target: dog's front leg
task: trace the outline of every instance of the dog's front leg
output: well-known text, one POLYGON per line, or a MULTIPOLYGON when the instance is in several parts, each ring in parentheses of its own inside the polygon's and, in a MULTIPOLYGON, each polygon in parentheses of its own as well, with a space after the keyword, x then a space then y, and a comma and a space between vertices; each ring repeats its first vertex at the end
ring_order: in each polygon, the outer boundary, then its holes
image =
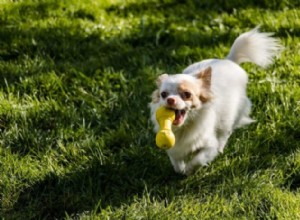
POLYGON ((175 171, 175 172, 183 174, 185 174, 186 169, 186 165, 183 159, 176 159, 169 155, 169 157, 175 171))
POLYGON ((198 152, 195 155, 186 165, 185 169, 185 173, 188 175, 192 173, 197 166, 207 166, 218 154, 219 153, 218 148, 218 142, 216 138, 212 138, 206 143, 206 147, 200 148, 198 152))

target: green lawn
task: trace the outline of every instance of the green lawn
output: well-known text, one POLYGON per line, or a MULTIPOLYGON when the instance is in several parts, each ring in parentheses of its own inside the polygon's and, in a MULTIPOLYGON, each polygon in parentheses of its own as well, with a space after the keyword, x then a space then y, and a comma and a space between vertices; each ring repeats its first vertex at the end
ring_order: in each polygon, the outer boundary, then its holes
POLYGON ((168 0, 41 0, 0 0, 0 218, 7 219, 210 219, 300 219, 300 7, 300 2, 296 0, 230 0, 226 1, 168 0), (175 173, 165 153, 155 146, 155 138, 149 118, 148 106, 156 77, 164 72, 177 73, 190 64, 208 58, 226 56, 235 38, 241 33, 261 25, 261 30, 275 33, 285 47, 281 57, 266 70, 251 64, 242 65, 250 75, 248 93, 253 103, 252 117, 258 121, 247 128, 236 131, 230 140, 224 154, 220 156, 207 167, 200 168, 194 175, 187 177, 175 173))

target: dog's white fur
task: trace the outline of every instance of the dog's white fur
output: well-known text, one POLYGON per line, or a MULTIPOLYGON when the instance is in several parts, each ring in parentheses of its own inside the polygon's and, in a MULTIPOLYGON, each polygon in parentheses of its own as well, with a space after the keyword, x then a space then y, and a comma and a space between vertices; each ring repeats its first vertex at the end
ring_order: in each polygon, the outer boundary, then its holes
POLYGON ((154 130, 158 132, 158 124, 155 118, 155 113, 158 107, 163 105, 173 109, 182 110, 186 114, 179 114, 177 124, 172 127, 176 140, 175 146, 166 151, 176 172, 184 174, 189 174, 193 171, 195 167, 201 165, 205 166, 215 158, 220 151, 222 153, 227 141, 234 129, 248 124, 254 121, 249 116, 251 104, 246 94, 246 88, 248 80, 247 74, 238 64, 245 62, 251 62, 263 67, 265 67, 272 63, 274 56, 278 55, 282 48, 277 39, 271 37, 271 33, 260 33, 257 28, 239 36, 233 44, 229 54, 226 59, 210 59, 195 63, 184 69, 182 74, 169 75, 165 74, 161 75, 157 81, 158 89, 153 92, 150 105, 151 111, 151 118, 154 124, 154 130))

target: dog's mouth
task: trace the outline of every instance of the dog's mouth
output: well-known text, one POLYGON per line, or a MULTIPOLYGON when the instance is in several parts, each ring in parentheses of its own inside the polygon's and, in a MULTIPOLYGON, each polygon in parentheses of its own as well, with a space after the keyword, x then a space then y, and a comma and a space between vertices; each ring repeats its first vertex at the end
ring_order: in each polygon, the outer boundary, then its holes
POLYGON ((185 118, 186 112, 186 110, 175 110, 175 120, 173 121, 173 125, 176 125, 177 126, 183 123, 185 118))

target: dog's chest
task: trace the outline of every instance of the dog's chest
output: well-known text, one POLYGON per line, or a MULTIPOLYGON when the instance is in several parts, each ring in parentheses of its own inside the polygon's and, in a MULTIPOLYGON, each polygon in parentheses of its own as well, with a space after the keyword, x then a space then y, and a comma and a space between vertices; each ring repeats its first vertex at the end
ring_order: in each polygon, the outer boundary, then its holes
POLYGON ((201 120, 201 118, 196 118, 198 119, 191 120, 181 128, 175 130, 174 133, 176 138, 176 142, 175 146, 172 150, 174 153, 182 155, 186 155, 199 149, 203 147, 205 147, 207 141, 212 134, 209 132, 213 129, 208 128, 212 126, 212 124, 206 124, 207 120, 201 120))

